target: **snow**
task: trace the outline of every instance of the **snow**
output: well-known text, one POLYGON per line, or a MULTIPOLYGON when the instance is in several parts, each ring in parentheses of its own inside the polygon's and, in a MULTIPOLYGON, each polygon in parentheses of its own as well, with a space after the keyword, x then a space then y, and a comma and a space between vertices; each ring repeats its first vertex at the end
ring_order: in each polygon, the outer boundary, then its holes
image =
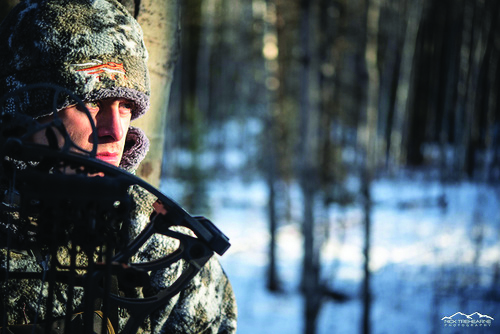
MULTIPOLYGON (((465 182, 444 184, 420 174, 413 174, 394 179, 383 178, 374 182, 372 190, 375 204, 373 210, 371 263, 373 298, 371 321, 373 333, 500 333, 500 288, 498 278, 500 267, 500 217, 499 212, 500 190, 491 185, 465 182), (489 327, 446 327, 442 319, 458 312, 471 315, 476 312, 493 318, 489 327)), ((298 290, 302 257, 302 240, 298 221, 280 225, 278 233, 278 273, 284 288, 283 293, 270 293, 266 288, 267 250, 269 238, 266 216, 267 189, 263 182, 257 181, 246 183, 239 179, 209 182, 210 218, 230 239, 232 246, 220 259, 233 285, 238 302, 239 314, 238 333, 284 333, 288 334, 303 333, 303 297, 298 290)), ((318 333, 360 333, 362 313, 361 286, 363 275, 363 212, 358 205, 341 208, 333 206, 326 215, 330 234, 322 249, 323 277, 333 289, 347 294, 350 298, 345 302, 326 301, 323 305, 318 320, 318 333)), ((183 186, 167 179, 162 190, 174 199, 182 198, 183 186)), ((294 202, 300 201, 300 194, 294 193, 291 197, 294 202)), ((300 203, 292 203, 292 207, 301 208, 300 203)))

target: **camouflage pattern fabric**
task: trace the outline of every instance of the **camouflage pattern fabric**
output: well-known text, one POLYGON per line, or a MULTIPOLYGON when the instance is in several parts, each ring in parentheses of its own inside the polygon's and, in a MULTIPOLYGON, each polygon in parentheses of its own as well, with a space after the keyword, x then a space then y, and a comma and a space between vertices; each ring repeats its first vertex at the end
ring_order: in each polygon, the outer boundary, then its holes
MULTIPOLYGON (((142 30, 133 17, 115 0, 72 1, 64 0, 25 0, 11 11, 0 27, 0 91, 1 95, 27 85, 37 83, 51 83, 65 88, 79 96, 82 100, 91 101, 114 97, 122 97, 133 100, 137 104, 131 119, 135 119, 147 111, 149 105, 150 85, 147 64, 148 54, 144 44, 142 30)), ((22 112, 33 117, 38 117, 51 113, 52 91, 39 91, 28 94, 17 103, 22 112)), ((76 103, 62 93, 58 102, 59 109, 76 103)))
MULTIPOLYGON (((163 307, 152 314, 141 328, 140 333, 235 333, 237 313, 236 303, 230 282, 214 255, 209 261, 186 287, 163 307)), ((11 280, 7 283, 3 283, 2 290, 8 293, 4 301, 6 309, 1 314, 7 313, 8 325, 33 324, 36 317, 40 323, 46 316, 45 302, 47 298, 47 285, 35 280, 11 280)), ((187 266, 182 260, 170 267, 150 273, 150 286, 125 292, 125 296, 134 298, 147 296, 171 285, 187 266)), ((149 242, 145 244, 131 261, 136 263, 158 259, 174 251, 177 247, 177 241, 168 237, 155 235, 149 242)), ((152 204, 157 198, 140 188, 135 186, 131 191, 138 206, 134 214, 132 232, 136 237, 148 222, 152 209, 152 204)), ((44 266, 43 259, 38 259, 30 254, 11 251, 10 271, 42 272, 44 266)), ((65 304, 68 298, 66 285, 58 282, 51 316, 62 318, 65 314, 65 304)), ((84 295, 83 287, 75 288, 72 306, 74 310, 78 310, 84 295)), ((129 317, 126 309, 119 309, 119 331, 123 329, 129 317)), ((67 262, 69 257, 67 250, 61 248, 58 255, 62 263, 67 262)), ((6 268, 6 251, 1 249, 0 266, 6 268)), ((82 260, 80 264, 85 264, 82 260)))

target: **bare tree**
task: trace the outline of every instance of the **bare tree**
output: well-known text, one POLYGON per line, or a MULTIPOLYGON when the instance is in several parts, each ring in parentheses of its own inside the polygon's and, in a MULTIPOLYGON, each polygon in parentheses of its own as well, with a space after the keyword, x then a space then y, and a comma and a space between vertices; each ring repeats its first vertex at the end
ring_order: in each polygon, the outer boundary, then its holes
POLYGON ((320 277, 320 264, 318 243, 315 239, 316 218, 315 213, 315 200, 317 196, 318 182, 318 138, 317 133, 319 126, 318 100, 314 93, 317 88, 317 78, 314 74, 317 69, 317 56, 315 51, 312 18, 315 13, 316 1, 300 0, 301 9, 300 32, 301 66, 299 101, 300 110, 299 115, 300 124, 299 129, 300 142, 299 147, 300 156, 298 170, 298 176, 303 197, 302 231, 304 242, 302 285, 305 301, 305 320, 304 333, 313 334, 317 331, 317 318, 321 304, 320 277))
POLYGON ((263 163, 264 172, 268 188, 268 202, 267 206, 270 239, 268 248, 269 260, 267 272, 267 288, 271 291, 275 292, 281 290, 281 283, 278 275, 277 262, 277 233, 278 223, 277 202, 279 197, 277 193, 277 185, 279 181, 278 159, 277 148, 280 144, 278 136, 279 118, 281 105, 278 90, 279 80, 277 66, 279 66, 277 59, 279 50, 276 22, 278 13, 276 4, 272 1, 266 1, 266 10, 262 13, 263 33, 263 38, 262 47, 265 65, 265 79, 268 83, 267 92, 267 112, 264 118, 265 134, 265 141, 263 145, 265 156, 263 163))
POLYGON ((367 77, 366 113, 364 122, 360 124, 359 134, 364 155, 364 166, 362 166, 361 183, 361 192, 363 200, 364 220, 363 219, 364 231, 364 243, 363 250, 364 260, 363 267, 364 275, 362 288, 363 308, 361 325, 363 334, 369 334, 371 331, 371 313, 372 295, 370 262, 371 258, 372 203, 373 201, 371 191, 373 176, 378 163, 379 141, 377 130, 379 75, 377 65, 377 45, 378 27, 380 11, 380 4, 379 0, 367 0, 365 3, 366 44, 365 45, 365 62, 367 77))

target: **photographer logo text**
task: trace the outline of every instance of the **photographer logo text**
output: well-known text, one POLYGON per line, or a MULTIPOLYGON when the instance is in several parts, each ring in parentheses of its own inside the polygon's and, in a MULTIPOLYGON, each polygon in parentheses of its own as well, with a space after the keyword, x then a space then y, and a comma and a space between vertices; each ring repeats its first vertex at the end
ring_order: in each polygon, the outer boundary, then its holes
POLYGON ((478 312, 473 313, 468 315, 461 312, 457 312, 450 316, 446 316, 441 319, 445 327, 491 327, 494 318, 488 315, 482 314, 478 312))

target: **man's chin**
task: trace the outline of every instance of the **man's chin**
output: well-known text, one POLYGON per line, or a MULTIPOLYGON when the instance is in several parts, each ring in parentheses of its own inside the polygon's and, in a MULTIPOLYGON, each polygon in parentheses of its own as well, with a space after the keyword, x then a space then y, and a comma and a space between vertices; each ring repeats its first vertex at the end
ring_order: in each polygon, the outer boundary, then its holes
POLYGON ((99 155, 99 154, 95 157, 99 160, 107 163, 116 167, 118 167, 120 163, 121 157, 117 155, 99 155))

